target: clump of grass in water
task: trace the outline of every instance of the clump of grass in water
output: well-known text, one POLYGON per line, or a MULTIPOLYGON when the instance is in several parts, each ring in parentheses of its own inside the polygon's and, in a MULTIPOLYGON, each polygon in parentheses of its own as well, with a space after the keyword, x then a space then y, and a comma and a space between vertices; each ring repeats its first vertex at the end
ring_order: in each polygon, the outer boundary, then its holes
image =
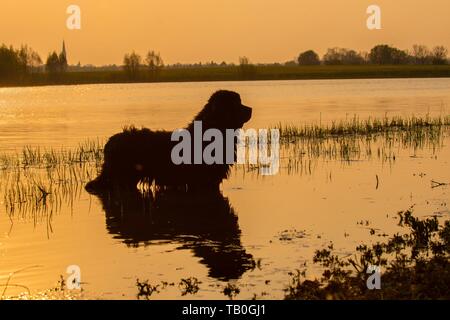
MULTIPOLYGON (((66 287, 66 282, 61 274, 59 278, 60 279, 56 282, 55 286, 46 290, 37 292, 32 292, 28 287, 21 285, 17 284, 13 285, 9 284, 10 287, 21 288, 25 289, 25 291, 17 295, 9 296, 4 295, 5 291, 0 298, 0 300, 79 300, 83 299, 83 290, 68 290, 66 287)), ((25 268, 22 270, 29 269, 30 268, 25 268)), ((32 267, 38 267, 37 265, 32 267)))
POLYGON ((146 298, 144 299, 149 300, 151 296, 155 293, 159 293, 159 285, 154 285, 150 284, 148 280, 143 281, 139 281, 139 279, 136 280, 136 285, 138 289, 138 292, 137 297, 139 301, 142 298, 146 298))
POLYGON ((104 143, 99 139, 95 140, 88 140, 81 143, 76 147, 72 149, 64 149, 58 150, 53 148, 45 149, 38 147, 25 146, 20 153, 10 154, 4 154, 0 155, 0 170, 7 170, 19 167, 26 168, 47 168, 55 167, 59 165, 74 165, 82 163, 100 163, 103 159, 103 149, 104 143))
POLYGON ((191 277, 186 279, 181 279, 180 284, 179 282, 179 287, 181 290, 182 296, 189 294, 195 295, 200 290, 200 286, 198 286, 202 283, 195 277, 191 277))
POLYGON ((225 296, 226 296, 231 300, 232 300, 240 293, 240 289, 238 286, 231 283, 228 283, 226 287, 222 291, 225 296))
POLYGON ((396 159, 396 154, 399 149, 411 149, 414 155, 421 149, 428 148, 434 153, 442 147, 444 139, 450 132, 450 116, 432 117, 428 115, 424 117, 412 117, 408 118, 396 117, 390 118, 386 117, 381 119, 371 118, 362 121, 356 116, 350 120, 335 122, 328 125, 308 125, 300 126, 279 124, 274 128, 280 130, 280 141, 281 169, 287 169, 288 174, 299 173, 311 173, 318 159, 331 160, 337 160, 349 163, 353 161, 368 160, 374 156, 383 162, 393 163, 396 159))
POLYGON ((54 167, 40 168, 18 168, 5 172, 0 173, 2 180, 1 191, 7 211, 11 216, 17 213, 30 213, 34 218, 36 214, 47 212, 52 209, 58 210, 63 203, 72 206, 75 198, 81 195, 85 183, 98 173, 97 166, 89 164, 82 163, 76 166, 64 165, 59 165, 54 167))
POLYGON ((393 150, 397 147, 417 149, 429 146, 434 150, 438 149, 441 145, 446 133, 450 133, 450 116, 431 118, 428 114, 425 118, 416 117, 406 118, 396 117, 392 118, 360 120, 355 116, 352 120, 334 122, 330 125, 307 125, 303 126, 283 125, 279 124, 276 128, 280 130, 280 142, 285 145, 294 145, 294 152, 299 151, 313 158, 323 157, 327 159, 340 159, 350 161, 364 155, 369 156, 373 154, 373 144, 378 143, 377 155, 385 160, 394 158, 393 150))
POLYGON ((363 244, 356 248, 357 253, 354 258, 342 258, 333 253, 333 244, 324 249, 316 251, 313 261, 325 269, 321 279, 306 280, 306 271, 297 270, 295 273, 291 273, 291 282, 286 289, 285 299, 430 299, 450 299, 450 220, 440 226, 436 217, 421 220, 413 216, 412 208, 399 213, 400 219, 399 225, 408 228, 409 232, 402 235, 397 234, 384 243, 377 243, 370 246, 363 244), (369 265, 383 266, 381 277, 382 290, 368 290, 366 283, 367 276, 366 272, 369 265))
MULTIPOLYGON (((328 160, 341 160, 348 163, 375 155, 382 161, 394 162, 396 158, 396 151, 398 147, 418 149, 430 145, 434 152, 442 144, 444 133, 450 129, 450 116, 435 118, 427 116, 423 118, 417 117, 408 118, 376 119, 360 120, 356 117, 349 121, 337 122, 328 126, 312 125, 299 126, 279 125, 281 148, 281 170, 286 168, 288 174, 311 174, 317 165, 317 160, 321 158, 328 160)), ((62 150, 25 147, 22 152, 14 155, 0 155, 0 194, 3 188, 4 202, 10 212, 32 210, 33 212, 44 211, 53 206, 59 206, 64 202, 73 203, 74 197, 82 193, 83 185, 97 175, 103 160, 103 142, 97 139, 85 141, 73 149, 62 150), (36 187, 36 181, 40 181, 40 186, 49 193, 45 203, 41 201, 42 190, 36 187)), ((248 164, 243 172, 257 173, 260 166, 248 164)), ((239 170, 237 165, 234 170, 239 170)))
POLYGON ((330 125, 308 125, 300 126, 279 124, 274 128, 280 130, 280 141, 291 142, 296 139, 325 139, 334 137, 351 136, 361 136, 374 135, 383 133, 402 132, 409 133, 409 137, 420 137, 425 132, 432 134, 441 128, 450 126, 450 115, 433 118, 427 114, 425 117, 417 117, 413 116, 409 118, 395 117, 390 118, 386 117, 381 119, 375 118, 370 118, 366 120, 360 120, 356 115, 350 120, 344 120, 337 122, 333 121, 330 125))
POLYGON ((38 147, 34 148, 28 146, 24 148, 20 154, 0 156, 0 193, 2 193, 7 211, 11 216, 18 212, 24 214, 28 212, 35 218, 40 215, 48 218, 47 212, 58 211, 63 202, 72 206, 75 197, 81 195, 84 184, 97 175, 103 159, 103 144, 98 140, 89 140, 72 149, 58 151, 54 149, 44 150, 38 147))
MULTIPOLYGON (((316 124, 299 126, 279 124, 273 128, 280 130, 280 171, 285 171, 289 174, 311 174, 317 165, 319 159, 330 161, 341 161, 348 164, 354 161, 369 160, 375 157, 384 163, 393 164, 396 160, 399 150, 411 150, 414 156, 421 150, 426 148, 435 153, 443 146, 444 138, 450 135, 450 115, 438 117, 432 117, 428 115, 424 117, 412 117, 408 118, 396 117, 390 118, 386 117, 381 119, 371 118, 362 121, 356 116, 349 120, 334 122, 328 125, 320 125, 316 124)), ((244 172, 248 172, 258 178, 259 165, 246 165, 244 172)))

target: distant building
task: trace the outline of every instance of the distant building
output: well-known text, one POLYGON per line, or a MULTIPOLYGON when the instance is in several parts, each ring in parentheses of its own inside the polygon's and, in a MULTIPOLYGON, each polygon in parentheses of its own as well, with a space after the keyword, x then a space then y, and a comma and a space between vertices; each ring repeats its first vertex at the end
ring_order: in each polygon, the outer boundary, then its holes
POLYGON ((62 51, 61 53, 66 59, 67 61, 67 56, 65 44, 65 42, 63 39, 62 51))
POLYGON ((62 50, 59 56, 59 59, 61 71, 66 71, 68 66, 67 54, 66 49, 65 42, 63 39, 62 50))

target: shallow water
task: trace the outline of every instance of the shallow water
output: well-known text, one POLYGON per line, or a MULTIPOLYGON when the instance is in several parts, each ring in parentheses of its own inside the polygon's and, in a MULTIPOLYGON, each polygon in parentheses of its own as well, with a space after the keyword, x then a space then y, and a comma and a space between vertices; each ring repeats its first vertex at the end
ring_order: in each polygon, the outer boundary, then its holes
MULTIPOLYGON (((282 149, 282 164, 279 175, 262 177, 257 170, 240 166, 232 170, 232 176, 222 186, 223 196, 184 197, 162 196, 150 201, 129 197, 124 201, 101 200, 86 193, 80 184, 60 192, 62 196, 44 211, 32 211, 33 205, 9 214, 4 195, 14 173, 4 171, 0 176, 0 283, 6 283, 9 273, 28 268, 11 276, 6 295, 17 294, 23 290, 13 284, 23 285, 35 292, 53 287, 69 265, 80 265, 84 298, 137 298, 136 279, 149 280, 153 285, 165 281, 176 284, 163 289, 151 298, 226 299, 222 291, 228 280, 241 288, 240 298, 252 298, 254 294, 269 299, 282 298, 289 279, 288 273, 311 261, 314 251, 333 241, 339 253, 348 254, 362 241, 377 241, 397 230, 396 212, 414 206, 418 216, 435 214, 445 218, 449 217, 449 185, 432 188, 431 180, 449 182, 450 138, 447 130, 441 140, 415 148, 397 141, 376 140, 370 146, 372 154, 368 155, 366 142, 361 142, 362 150, 344 159, 338 156, 312 156, 293 146, 282 149), (197 277, 201 282, 198 294, 183 296, 178 285, 181 278, 197 277), (370 228, 377 230, 375 236, 370 235, 370 228)), ((363 120, 372 116, 448 115, 450 79, 402 79, 398 80, 342 80, 106 85, 0 89, 0 153, 15 153, 25 145, 70 148, 89 138, 106 137, 128 124, 167 129, 182 127, 200 109, 211 92, 220 87, 240 92, 244 103, 254 108, 254 115, 247 127, 262 128, 281 123, 327 123, 356 116, 363 120)), ((320 275, 320 270, 309 264, 309 276, 320 275)), ((29 168, 30 175, 41 171, 29 168)))
POLYGON ((279 123, 325 123, 335 120, 358 116, 362 119, 372 116, 415 115, 448 113, 450 102, 450 79, 375 79, 369 80, 359 79, 355 80, 268 81, 226 82, 94 85, 18 88, 0 88, 0 151, 21 149, 22 145, 57 146, 75 145, 88 138, 107 137, 120 130, 126 125, 146 126, 151 128, 172 129, 184 127, 203 106, 212 92, 218 89, 237 90, 241 95, 244 103, 255 108, 252 119, 248 126, 262 128, 279 123))

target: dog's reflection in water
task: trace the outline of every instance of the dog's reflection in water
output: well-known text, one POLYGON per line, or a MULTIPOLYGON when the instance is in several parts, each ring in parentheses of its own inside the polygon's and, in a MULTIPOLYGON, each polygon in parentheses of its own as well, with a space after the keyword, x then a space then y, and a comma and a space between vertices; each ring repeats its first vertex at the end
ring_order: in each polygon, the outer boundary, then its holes
POLYGON ((238 219, 228 200, 219 191, 207 193, 192 193, 176 191, 141 192, 137 191, 111 192, 101 195, 97 195, 101 200, 106 216, 106 224, 109 232, 129 246, 135 246, 148 245, 159 240, 167 241, 180 244, 179 249, 191 249, 197 257, 201 258, 201 262, 209 268, 209 276, 222 280, 236 279, 241 277, 247 270, 254 268, 255 262, 252 256, 246 252, 241 243, 240 237, 241 233, 238 223, 238 219))

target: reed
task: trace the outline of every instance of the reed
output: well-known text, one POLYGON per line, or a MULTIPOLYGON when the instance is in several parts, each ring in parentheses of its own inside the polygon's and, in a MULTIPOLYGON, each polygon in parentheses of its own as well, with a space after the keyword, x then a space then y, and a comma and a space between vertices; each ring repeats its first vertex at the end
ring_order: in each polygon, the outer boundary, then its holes
POLYGON ((334 121, 330 124, 326 125, 318 124, 306 124, 302 126, 287 124, 279 124, 273 128, 280 130, 280 137, 283 142, 291 142, 297 139, 322 139, 343 137, 350 136, 368 136, 397 133, 404 133, 407 138, 420 138, 426 135, 431 137, 438 136, 441 130, 450 126, 450 115, 434 117, 427 115, 424 117, 399 117, 369 118, 365 120, 361 120, 355 115, 352 119, 348 120, 334 121))
MULTIPOLYGON (((432 117, 428 115, 424 117, 395 118, 370 118, 362 121, 356 116, 349 120, 334 122, 328 125, 284 125, 280 124, 274 127, 280 130, 280 174, 289 174, 311 175, 316 169, 320 161, 339 161, 350 166, 353 161, 376 160, 393 164, 401 150, 409 149, 414 156, 418 151, 426 148, 434 154, 443 146, 444 139, 450 134, 450 116, 432 117)), ((103 141, 97 139, 84 141, 74 148, 57 150, 26 146, 18 153, 0 155, 0 193, 7 211, 10 215, 29 216, 35 218, 49 219, 49 215, 59 211, 63 205, 72 206, 75 200, 81 196, 85 184, 98 175, 103 159, 103 141)), ((250 178, 260 179, 259 165, 248 164, 244 166, 235 166, 235 174, 250 175, 250 178)))

